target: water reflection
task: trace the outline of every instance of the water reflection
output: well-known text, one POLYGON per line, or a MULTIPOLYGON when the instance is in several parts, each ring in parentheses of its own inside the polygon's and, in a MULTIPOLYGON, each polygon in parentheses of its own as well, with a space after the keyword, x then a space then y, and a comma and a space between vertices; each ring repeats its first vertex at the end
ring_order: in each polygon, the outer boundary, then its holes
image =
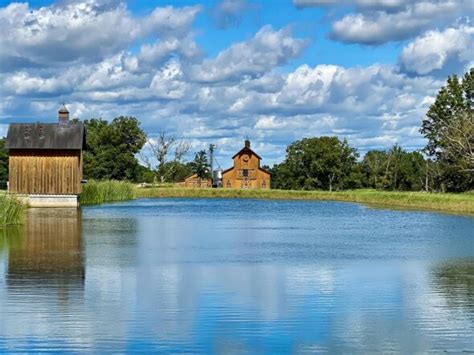
POLYGON ((0 239, 0 351, 51 350, 85 351, 192 352, 317 352, 350 353, 387 352, 411 353, 472 350, 473 317, 472 258, 474 254, 470 232, 474 226, 473 219, 422 213, 377 211, 350 204, 279 202, 276 209, 273 202, 229 200, 143 200, 88 208, 83 211, 31 210, 26 227, 0 239))
POLYGON ((449 307, 456 309, 463 308, 470 312, 472 317, 474 314, 474 258, 464 259, 442 263, 433 268, 433 282, 438 288, 441 295, 443 295, 449 307))
POLYGON ((10 245, 9 249, 7 281, 9 288, 14 291, 16 287, 47 288, 53 285, 60 289, 61 294, 66 295, 69 288, 83 287, 85 273, 82 246, 82 223, 80 210, 74 209, 29 209, 25 227, 18 231, 19 237, 9 234, 10 245))

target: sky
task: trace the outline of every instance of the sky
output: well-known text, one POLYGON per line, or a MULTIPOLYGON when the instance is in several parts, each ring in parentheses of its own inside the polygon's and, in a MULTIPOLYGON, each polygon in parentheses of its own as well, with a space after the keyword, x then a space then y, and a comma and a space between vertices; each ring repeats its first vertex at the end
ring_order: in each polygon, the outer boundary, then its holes
POLYGON ((216 143, 219 163, 224 168, 231 164, 230 157, 249 139, 265 165, 283 160, 287 144, 306 137, 333 135, 344 138, 362 154, 371 149, 386 149, 396 143, 409 150, 421 149, 425 142, 419 130, 422 120, 448 75, 461 75, 474 66, 474 4, 469 0, 356 0, 352 1, 316 0, 268 0, 156 1, 76 0, 13 2, 0 0, 0 134, 4 135, 10 122, 55 122, 60 103, 65 102, 73 117, 82 119, 99 118, 110 120, 120 115, 137 117, 151 140, 162 132, 190 142, 192 153, 216 143))

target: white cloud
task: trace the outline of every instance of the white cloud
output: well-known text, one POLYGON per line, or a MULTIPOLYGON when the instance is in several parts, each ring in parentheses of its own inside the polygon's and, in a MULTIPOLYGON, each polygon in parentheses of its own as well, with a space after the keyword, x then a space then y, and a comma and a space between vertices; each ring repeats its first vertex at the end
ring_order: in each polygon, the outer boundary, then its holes
POLYGON ((256 7, 250 5, 246 0, 222 0, 218 2, 212 10, 212 15, 215 22, 218 28, 224 29, 239 25, 244 15, 256 7))
POLYGON ((403 69, 409 72, 424 75, 428 74, 434 71, 440 71, 445 76, 462 70, 473 60, 474 36, 474 26, 463 25, 457 28, 449 28, 443 31, 434 30, 426 33, 404 47, 401 53, 399 60, 403 69))
POLYGON ((294 4, 298 7, 322 6, 331 7, 347 8, 353 11, 332 23, 330 38, 347 43, 356 43, 370 45, 377 45, 393 41, 400 41, 412 38, 431 28, 448 25, 462 16, 469 16, 473 14, 474 8, 471 0, 424 0, 420 1, 398 0, 367 0, 345 1, 321 0, 294 0, 294 4))
POLYGON ((259 30, 253 38, 247 41, 235 44, 221 52, 215 59, 207 59, 201 64, 193 67, 192 76, 196 81, 205 82, 216 82, 230 80, 238 80, 243 76, 247 75, 251 77, 261 75, 275 67, 287 64, 289 60, 300 55, 308 42, 304 40, 292 38, 290 28, 285 28, 277 31, 273 30, 271 26, 265 26, 259 30))
POLYGON ((333 0, 292 0, 296 7, 302 8, 307 7, 332 6, 350 6, 355 5, 362 8, 380 9, 387 10, 396 10, 402 8, 411 2, 410 0, 357 0, 353 1, 345 0, 347 1, 333 0))
MULTIPOLYGON (((30 61, 29 66, 21 62, 9 69, 2 61, 3 79, 0 83, 1 99, 0 114, 3 120, 14 117, 55 120, 57 104, 65 99, 73 117, 83 118, 100 117, 108 119, 121 115, 133 115, 140 119, 145 130, 152 135, 162 130, 191 140, 194 147, 202 147, 211 142, 221 144, 221 154, 240 147, 245 136, 249 136, 270 162, 279 160, 290 142, 305 136, 334 135, 347 138, 361 149, 380 148, 398 142, 405 146, 420 146, 423 142, 418 130, 421 121, 444 79, 432 73, 451 67, 453 58, 466 65, 470 57, 468 50, 472 45, 472 28, 467 24, 427 33, 406 46, 397 64, 361 66, 353 68, 327 64, 312 65, 303 64, 290 68, 293 59, 298 58, 308 44, 306 40, 295 38, 289 28, 274 29, 270 26, 263 27, 247 40, 231 44, 213 58, 206 58, 194 39, 192 23, 199 8, 157 8, 150 14, 139 18, 132 16, 123 4, 88 2, 72 2, 31 11, 26 5, 10 5, 0 11, 8 12, 9 20, 0 24, 0 28, 16 35, 23 30, 15 27, 27 18, 31 19, 27 32, 38 25, 38 39, 34 33, 14 43, 9 39, 0 39, 11 48, 10 52, 30 61), (71 24, 63 25, 64 35, 55 39, 54 50, 70 52, 66 58, 57 58, 58 53, 47 53, 39 37, 49 38, 55 32, 45 24, 47 14, 55 24, 62 15, 70 16, 76 10, 79 22, 74 29, 71 24), (75 36, 79 39, 84 35, 93 36, 83 43, 83 52, 69 48, 69 39, 75 36), (86 17, 87 11, 103 27, 98 33, 90 34, 93 25, 86 17), (119 23, 131 32, 119 39, 122 29, 111 29, 106 26, 119 23), (104 47, 99 54, 88 54, 102 43, 104 47), (105 14, 122 18, 101 20, 105 14), (33 20, 35 16, 44 16, 42 20, 33 20)), ((402 1, 378 1, 369 8, 366 1, 360 0, 356 8, 369 13, 377 6, 387 16, 403 13, 399 8, 413 6, 402 1)), ((0 52, 4 55, 9 51, 2 48, 0 52)))
POLYGON ((413 37, 428 28, 435 23, 439 23, 445 20, 452 20, 461 15, 468 6, 457 1, 450 0, 446 1, 438 2, 425 1, 412 3, 401 11, 393 13, 382 11, 373 11, 347 15, 333 24, 331 38, 350 43, 379 44, 391 41, 397 41, 413 37))
POLYGON ((82 2, 67 3, 62 6, 53 6, 30 9, 26 3, 13 3, 0 9, 0 59, 3 71, 24 67, 57 65, 62 63, 81 62, 91 62, 99 60, 126 48, 133 41, 146 36, 154 36, 180 38, 188 33, 191 24, 200 7, 186 7, 178 9, 171 7, 157 8, 148 16, 141 18, 136 18, 131 15, 124 4, 119 3, 102 4, 98 1, 91 0, 82 2))

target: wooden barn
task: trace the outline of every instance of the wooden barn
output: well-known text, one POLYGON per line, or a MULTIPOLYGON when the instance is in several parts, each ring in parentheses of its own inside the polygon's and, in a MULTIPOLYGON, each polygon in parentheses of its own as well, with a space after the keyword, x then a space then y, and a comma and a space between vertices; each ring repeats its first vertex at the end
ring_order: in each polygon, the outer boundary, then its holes
POLYGON ((245 146, 231 158, 234 160, 234 166, 222 172, 222 185, 224 188, 247 189, 255 189, 259 188, 268 189, 270 188, 271 176, 269 172, 260 167, 261 157, 250 148, 250 141, 246 139, 245 146))
POLYGON ((35 205, 33 197, 42 201, 41 203, 64 206, 73 204, 74 198, 77 206, 77 197, 81 192, 81 187, 83 164, 83 150, 85 146, 85 129, 82 123, 70 123, 69 118, 69 113, 64 104, 59 111, 57 123, 26 123, 10 124, 6 140, 6 147, 9 151, 9 191, 16 194, 28 196, 30 204, 35 205))
POLYGON ((197 188, 208 188, 212 187, 212 180, 210 179, 203 179, 199 178, 197 174, 193 174, 185 179, 183 182, 178 183, 178 186, 184 187, 197 188))

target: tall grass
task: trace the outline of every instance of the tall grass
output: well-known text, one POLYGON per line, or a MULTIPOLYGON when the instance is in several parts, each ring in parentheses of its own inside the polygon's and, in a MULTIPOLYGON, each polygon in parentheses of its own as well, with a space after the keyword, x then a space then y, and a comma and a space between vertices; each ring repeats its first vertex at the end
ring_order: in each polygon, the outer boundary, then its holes
POLYGON ((11 195, 5 194, 0 194, 0 228, 9 225, 16 225, 21 224, 24 222, 26 210, 27 206, 19 201, 18 199, 11 195))
POLYGON ((121 201, 133 199, 134 196, 133 191, 133 185, 128 182, 107 180, 109 181, 99 181, 89 180, 83 187, 83 191, 80 196, 80 203, 83 205, 90 205, 108 202, 121 201))
POLYGON ((180 187, 168 188, 163 187, 161 188, 135 188, 135 197, 171 197, 224 198, 247 198, 270 199, 305 200, 329 200, 338 201, 357 202, 375 205, 405 208, 436 210, 450 212, 459 212, 469 214, 474 214, 474 195, 467 193, 460 194, 438 193, 381 191, 368 189, 350 190, 334 192, 324 191, 310 191, 270 190, 264 189, 260 190, 220 189, 178 188, 180 187))

